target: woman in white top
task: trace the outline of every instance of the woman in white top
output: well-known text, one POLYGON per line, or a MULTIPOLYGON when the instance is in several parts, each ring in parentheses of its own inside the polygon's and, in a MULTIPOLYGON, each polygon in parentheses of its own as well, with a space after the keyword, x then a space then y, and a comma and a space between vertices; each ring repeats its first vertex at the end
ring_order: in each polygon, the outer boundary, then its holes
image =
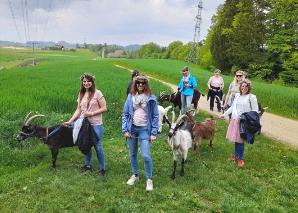
MULTIPOLYGON (((207 85, 209 89, 208 94, 208 99, 210 96, 210 111, 213 111, 214 105, 215 96, 218 96, 221 102, 223 94, 223 92, 222 92, 224 87, 224 83, 223 79, 220 74, 221 74, 221 70, 217 69, 214 72, 214 76, 210 77, 209 81, 208 81, 207 85)), ((221 112, 221 109, 220 102, 217 102, 217 106, 218 112, 221 112)))
POLYGON ((240 136, 240 118, 241 114, 246 113, 244 112, 254 111, 258 112, 258 108, 257 99, 255 95, 251 94, 251 83, 247 80, 243 80, 240 84, 239 88, 240 92, 239 94, 236 94, 233 102, 231 107, 222 115, 219 117, 223 118, 228 115, 231 114, 231 121, 228 127, 226 137, 228 141, 235 144, 235 153, 230 158, 230 160, 235 161, 237 160, 238 167, 243 167, 244 165, 244 161, 243 157, 244 151, 244 141, 240 136))

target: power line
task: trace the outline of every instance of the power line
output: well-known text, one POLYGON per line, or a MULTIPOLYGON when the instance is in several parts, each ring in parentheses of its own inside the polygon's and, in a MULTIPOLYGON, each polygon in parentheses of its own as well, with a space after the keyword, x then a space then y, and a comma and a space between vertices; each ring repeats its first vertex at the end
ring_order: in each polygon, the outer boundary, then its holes
POLYGON ((25 4, 24 2, 25 6, 25 15, 27 28, 28 40, 30 40, 30 33, 29 22, 28 9, 28 5, 27 0, 25 0, 25 4))
POLYGON ((27 27, 26 23, 25 14, 24 4, 24 0, 22 0, 21 3, 22 14, 23 22, 24 30, 25 40, 28 41, 28 37, 27 30, 26 25, 27 27))
POLYGON ((16 18, 14 14, 13 6, 11 1, 9 0, 8 0, 9 8, 10 6, 11 15, 13 19, 15 28, 17 33, 17 35, 20 41, 21 41, 21 38, 19 30, 17 25, 16 18))

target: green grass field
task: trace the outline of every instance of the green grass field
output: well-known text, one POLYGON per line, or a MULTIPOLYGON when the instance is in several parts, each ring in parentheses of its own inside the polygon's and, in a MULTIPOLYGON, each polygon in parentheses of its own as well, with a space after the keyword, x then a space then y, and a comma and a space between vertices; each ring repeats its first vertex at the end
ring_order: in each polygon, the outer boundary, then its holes
MULTIPOLYGON (((183 67, 187 65, 190 67, 190 71, 197 79, 199 85, 199 89, 204 92, 207 93, 208 90, 207 83, 209 79, 213 74, 213 73, 202 69, 196 66, 187 64, 187 63, 182 61, 168 60, 142 59, 122 59, 118 60, 114 60, 113 63, 118 64, 134 69, 138 69, 145 73, 165 80, 174 84, 178 84, 179 80, 181 77, 181 71, 183 67)), ((279 115, 298 120, 298 88, 294 88, 270 84, 262 82, 257 81, 253 81, 253 93, 257 95, 258 100, 262 105, 264 107, 269 106, 268 111, 279 115)), ((230 83, 234 79, 230 76, 223 76, 225 84, 225 93, 227 93, 228 87, 230 83)))
MULTIPOLYGON (((207 147, 207 141, 203 141, 200 158, 190 149, 184 177, 177 176, 175 182, 170 179, 172 167, 172 154, 166 138, 166 131, 159 135, 157 140, 152 146, 154 192, 149 193, 145 192, 145 183, 142 160, 138 160, 141 168, 140 180, 134 187, 129 187, 125 184, 130 174, 130 167, 128 151, 121 133, 121 115, 126 93, 127 84, 130 78, 130 73, 122 69, 116 68, 110 60, 91 61, 92 55, 76 53, 78 60, 69 60, 70 57, 53 57, 44 55, 45 60, 37 66, 33 67, 13 68, 0 72, 1 105, 0 126, 0 212, 298 212, 298 206, 297 200, 298 194, 298 157, 297 152, 286 146, 263 136, 257 136, 256 140, 254 145, 246 145, 245 151, 246 163, 244 169, 238 169, 236 165, 227 161, 234 147, 224 141, 227 125, 224 121, 218 120, 217 124, 215 144, 213 148, 207 147), (48 148, 37 139, 29 139, 20 143, 14 140, 25 116, 30 110, 45 114, 44 118, 37 119, 35 123, 45 126, 50 126, 68 119, 75 109, 77 96, 80 85, 79 76, 86 71, 96 74, 96 84, 106 97, 108 109, 104 116, 104 124, 105 128, 103 144, 106 158, 107 170, 107 178, 102 178, 95 169, 92 173, 80 173, 80 167, 83 162, 83 156, 77 148, 69 148, 61 150, 58 158, 56 170, 50 167, 51 156, 48 148)), ((149 64, 141 60, 138 65, 155 76, 159 76, 158 70, 154 71, 159 62, 154 63, 152 71, 149 64)), ((169 89, 154 81, 150 81, 155 94, 169 89)), ((174 77, 169 73, 160 72, 160 77, 174 83, 174 77)), ((169 65, 175 73, 181 62, 172 61, 173 65, 169 65)), ((203 120, 208 114, 201 114, 195 119, 203 120)), ((98 162, 93 155, 94 168, 98 162)), ((180 73, 178 69, 177 78, 180 73)))

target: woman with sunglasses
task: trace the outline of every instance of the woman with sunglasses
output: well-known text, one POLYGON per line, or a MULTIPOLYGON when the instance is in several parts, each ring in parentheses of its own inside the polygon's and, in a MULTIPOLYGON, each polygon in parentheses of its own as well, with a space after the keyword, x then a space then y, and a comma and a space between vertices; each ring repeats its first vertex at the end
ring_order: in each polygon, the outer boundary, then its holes
POLYGON ((224 108, 225 109, 229 108, 231 106, 235 96, 235 94, 240 93, 239 86, 241 81, 245 79, 245 72, 240 70, 238 70, 235 75, 234 79, 229 86, 229 88, 225 99, 224 108))
POLYGON ((138 153, 138 142, 139 144, 141 153, 144 163, 145 167, 146 183, 146 191, 153 191, 152 170, 152 162, 150 150, 151 144, 156 138, 158 127, 158 108, 157 101, 156 97, 152 94, 147 77, 140 75, 134 78, 132 86, 130 93, 127 98, 124 107, 122 117, 122 132, 126 139, 129 149, 130 155, 130 159, 132 174, 128 181, 127 180, 127 185, 132 185, 139 180, 138 153))
MULTIPOLYGON (((99 171, 102 176, 106 176, 105 163, 105 159, 102 145, 103 133, 104 129, 103 124, 102 114, 107 111, 106 102, 104 96, 100 90, 96 89, 95 82, 95 77, 88 73, 84 73, 80 78, 81 82, 81 88, 77 100, 77 108, 70 120, 64 123, 64 125, 69 125, 73 123, 76 119, 80 117, 85 118, 87 117, 93 128, 97 136, 98 140, 96 145, 94 146, 99 164, 99 171)), ((81 167, 82 171, 87 171, 92 170, 91 162, 92 156, 92 150, 85 156, 85 164, 81 167)))
POLYGON ((234 143, 235 147, 234 154, 228 159, 231 161, 236 161, 239 168, 244 166, 244 139, 241 138, 240 133, 240 117, 243 113, 247 112, 254 111, 258 114, 258 108, 257 99, 255 95, 251 94, 251 84, 249 80, 244 80, 239 83, 239 91, 241 92, 236 94, 232 105, 224 114, 220 115, 220 118, 224 119, 223 118, 231 113, 231 120, 229 124, 227 132, 226 137, 230 143, 234 143))
POLYGON ((191 105, 194 92, 194 91, 197 86, 197 82, 195 77, 190 74, 188 67, 184 67, 182 71, 182 77, 179 83, 178 87, 178 91, 181 92, 181 113, 184 113, 187 106, 188 109, 192 109, 192 105, 191 105))

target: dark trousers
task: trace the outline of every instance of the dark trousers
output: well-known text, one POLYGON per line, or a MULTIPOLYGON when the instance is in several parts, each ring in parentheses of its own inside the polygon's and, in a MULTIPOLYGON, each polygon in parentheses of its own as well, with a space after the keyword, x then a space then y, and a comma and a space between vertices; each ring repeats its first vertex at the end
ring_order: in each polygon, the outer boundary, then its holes
MULTIPOLYGON (((214 106, 215 96, 217 95, 220 99, 221 102, 223 94, 222 91, 217 87, 213 87, 211 86, 212 89, 209 90, 208 94, 210 97, 210 110, 213 110, 214 106)), ((217 109, 220 110, 221 110, 221 103, 219 102, 217 102, 217 109)))
POLYGON ((235 143, 235 155, 237 160, 243 160, 244 152, 244 143, 235 143))

